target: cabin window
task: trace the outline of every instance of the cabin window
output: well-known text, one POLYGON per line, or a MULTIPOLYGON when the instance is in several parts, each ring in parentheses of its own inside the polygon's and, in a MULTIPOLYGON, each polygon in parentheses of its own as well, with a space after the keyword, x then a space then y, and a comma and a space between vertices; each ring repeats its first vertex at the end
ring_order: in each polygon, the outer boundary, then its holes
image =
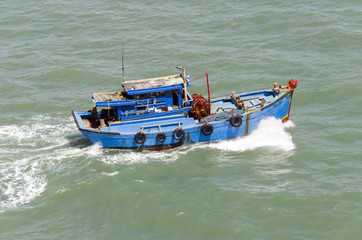
POLYGON ((153 91, 151 94, 151 98, 154 98, 155 97, 155 93, 153 91))
POLYGON ((150 98, 150 94, 148 92, 146 95, 146 98, 150 98))
POLYGON ((145 99, 145 94, 141 94, 140 97, 141 99, 145 99))
POLYGON ((156 92, 156 97, 160 97, 160 92, 156 92))
POLYGON ((136 100, 139 100, 140 98, 140 96, 139 95, 135 95, 136 100))
POLYGON ((161 93, 160 91, 161 97, 165 97, 165 92, 163 90, 161 93))
POLYGON ((167 91, 167 95, 170 96, 172 95, 172 92, 171 91, 167 91))

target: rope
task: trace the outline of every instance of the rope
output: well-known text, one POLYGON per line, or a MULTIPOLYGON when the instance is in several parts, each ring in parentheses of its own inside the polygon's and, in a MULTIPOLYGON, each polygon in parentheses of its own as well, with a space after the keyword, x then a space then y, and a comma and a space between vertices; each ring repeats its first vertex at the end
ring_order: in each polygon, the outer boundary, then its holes
POLYGON ((202 77, 206 76, 207 73, 204 74, 190 81, 192 82, 202 77))

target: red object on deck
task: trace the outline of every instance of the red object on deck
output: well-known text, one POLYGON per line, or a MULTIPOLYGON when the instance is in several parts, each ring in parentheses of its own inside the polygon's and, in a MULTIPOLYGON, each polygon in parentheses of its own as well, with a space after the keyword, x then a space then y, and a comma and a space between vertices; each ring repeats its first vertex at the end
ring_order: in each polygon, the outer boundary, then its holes
POLYGON ((293 88, 291 87, 296 88, 298 80, 290 80, 288 86, 286 87, 291 88, 293 88))

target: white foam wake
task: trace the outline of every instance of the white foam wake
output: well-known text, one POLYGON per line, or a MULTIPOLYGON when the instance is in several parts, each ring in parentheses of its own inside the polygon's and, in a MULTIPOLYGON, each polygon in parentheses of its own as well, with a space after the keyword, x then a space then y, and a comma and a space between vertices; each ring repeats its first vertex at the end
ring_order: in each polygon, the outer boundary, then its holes
POLYGON ((41 166, 38 160, 28 159, 22 159, 14 162, 10 162, 0 163, 0 208, 10 208, 18 206, 29 202, 41 194, 45 189, 47 182, 45 175, 40 174, 41 166))
POLYGON ((125 164, 129 165, 136 164, 144 164, 152 162, 161 162, 166 163, 175 161, 179 158, 181 154, 185 154, 188 152, 180 149, 167 150, 163 151, 140 152, 132 151, 122 151, 115 149, 116 150, 108 149, 102 149, 99 145, 95 145, 90 148, 88 154, 89 156, 97 158, 104 163, 108 165, 121 164, 125 164))
POLYGON ((21 124, 13 124, 0 126, 0 209, 13 208, 30 202, 45 191, 47 184, 47 179, 44 171, 47 165, 57 161, 57 156, 64 156, 64 151, 58 151, 58 148, 68 147, 69 141, 66 136, 73 132, 74 127, 68 119, 63 118, 39 115, 29 119, 21 124))
POLYGON ((247 136, 231 140, 223 141, 209 144, 208 147, 225 151, 230 151, 241 152, 253 150, 265 147, 271 149, 287 151, 293 150, 295 146, 292 140, 292 136, 285 130, 294 126, 293 122, 289 121, 287 123, 283 123, 279 120, 271 117, 262 120, 259 124, 258 128, 249 135, 247 136))

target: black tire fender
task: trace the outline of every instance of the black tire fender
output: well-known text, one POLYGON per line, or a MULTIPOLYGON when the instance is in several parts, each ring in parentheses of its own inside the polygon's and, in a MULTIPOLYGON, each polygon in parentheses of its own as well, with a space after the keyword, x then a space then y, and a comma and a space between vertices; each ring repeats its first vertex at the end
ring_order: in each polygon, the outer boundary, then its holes
POLYGON ((181 128, 176 128, 173 133, 173 137, 177 140, 181 140, 185 137, 185 133, 183 129, 181 128))
POLYGON ((142 132, 138 132, 134 137, 134 139, 136 143, 141 144, 145 142, 146 140, 146 135, 142 132))
POLYGON ((158 142, 164 142, 166 138, 166 135, 163 133, 161 132, 157 134, 156 139, 158 142))
POLYGON ((204 124, 203 124, 201 128, 201 132, 205 135, 209 135, 212 134, 213 130, 213 126, 211 124, 207 123, 206 123, 204 124))
POLYGON ((230 119, 230 124, 234 127, 239 127, 242 123, 242 117, 237 115, 233 115, 230 119))

